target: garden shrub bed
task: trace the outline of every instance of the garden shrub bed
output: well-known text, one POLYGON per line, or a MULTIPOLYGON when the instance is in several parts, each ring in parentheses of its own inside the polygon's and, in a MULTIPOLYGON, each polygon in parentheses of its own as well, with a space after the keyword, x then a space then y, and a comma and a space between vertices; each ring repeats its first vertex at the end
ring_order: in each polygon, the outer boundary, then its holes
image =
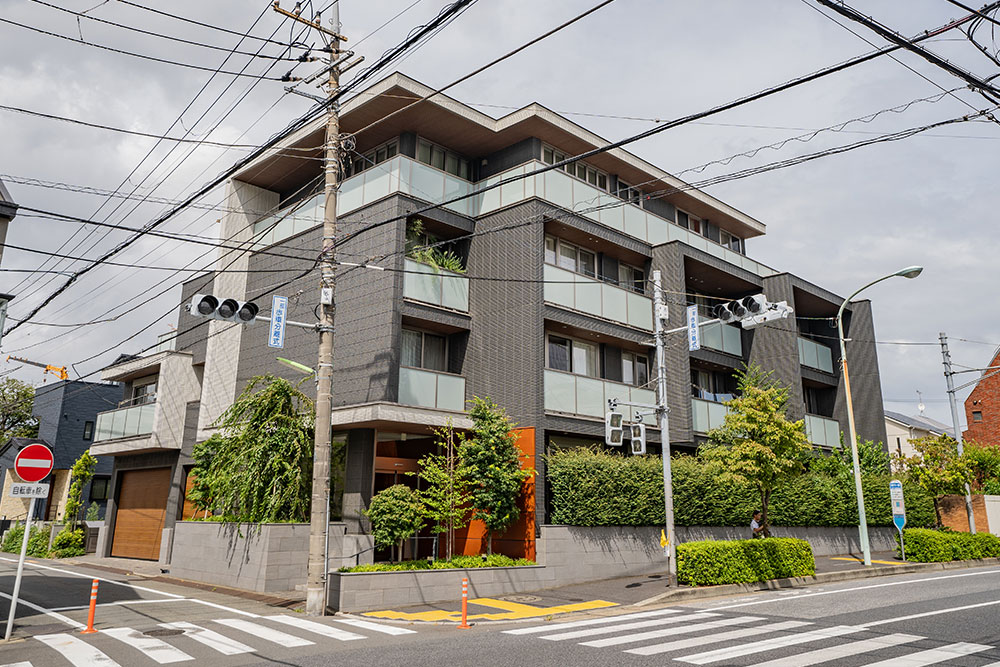
POLYGON ((531 566, 537 564, 533 561, 525 559, 515 559, 501 554, 495 554, 484 557, 480 556, 456 556, 449 560, 414 560, 395 563, 379 563, 340 568, 338 572, 345 573, 374 572, 389 572, 427 570, 464 569, 495 567, 508 567, 531 566))
MULTIPOLYGON (((989 558, 1000 558, 1000 537, 987 533, 975 534, 914 528, 904 530, 903 535, 905 544, 907 561, 918 562, 943 562, 989 558)), ((897 535, 897 553, 899 553, 899 541, 897 535)))
POLYGON ((815 575, 815 564, 811 548, 807 541, 790 538, 769 538, 735 541, 706 541, 682 543, 677 546, 677 570, 679 583, 699 586, 758 582, 773 579, 815 575))

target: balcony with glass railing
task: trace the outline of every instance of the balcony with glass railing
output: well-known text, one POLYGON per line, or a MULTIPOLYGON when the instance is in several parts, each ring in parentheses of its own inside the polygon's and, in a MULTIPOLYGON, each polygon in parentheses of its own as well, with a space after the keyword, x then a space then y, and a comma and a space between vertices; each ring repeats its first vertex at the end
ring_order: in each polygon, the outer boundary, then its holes
POLYGON ((807 338, 802 337, 798 337, 798 352, 801 365, 833 374, 833 367, 832 352, 830 348, 807 338))
POLYGON ((724 422, 725 416, 729 410, 723 403, 712 400, 708 400, 692 397, 692 428, 695 433, 706 434, 711 430, 722 426, 724 422))
MULTIPOLYGON (((715 350, 739 357, 743 356, 741 328, 732 325, 719 322, 703 325, 700 328, 700 343, 701 347, 715 350)), ((715 318, 710 318, 699 316, 699 321, 705 321, 715 318)))
POLYGON ((399 404, 459 412, 465 411, 465 378, 459 375, 401 366, 399 374, 399 404))
POLYGON ((603 418, 607 410, 607 399, 616 398, 620 400, 651 405, 655 403, 655 392, 621 383, 583 376, 546 368, 544 372, 544 403, 546 411, 599 418, 603 418))
POLYGON ((407 258, 404 263, 405 272, 403 294, 405 298, 463 312, 469 312, 469 279, 461 274, 442 269, 407 258))
POLYGON ((543 271, 544 284, 544 300, 550 303, 648 331, 652 331, 652 300, 644 295, 545 263, 543 271))
POLYGON ((811 414, 806 414, 804 419, 805 423, 805 431, 810 442, 815 445, 830 448, 839 448, 841 445, 841 434, 839 422, 829 418, 811 414))
POLYGON ((144 396, 141 403, 133 404, 129 402, 124 406, 114 410, 103 412, 97 415, 94 437, 95 444, 104 441, 147 436, 152 433, 156 406, 155 397, 144 396))

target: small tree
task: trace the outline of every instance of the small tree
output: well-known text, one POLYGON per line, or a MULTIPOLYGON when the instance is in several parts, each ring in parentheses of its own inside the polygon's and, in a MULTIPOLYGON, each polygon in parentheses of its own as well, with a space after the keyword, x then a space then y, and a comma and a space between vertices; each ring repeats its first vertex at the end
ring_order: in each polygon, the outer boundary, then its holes
POLYGON ((1000 445, 984 444, 973 441, 965 441, 964 446, 964 455, 971 470, 972 478, 971 486, 975 492, 992 495, 1000 495, 1000 445))
POLYGON ((418 461, 420 468, 418 475, 425 483, 425 488, 418 492, 425 509, 425 516, 434 523, 433 530, 438 533, 445 533, 446 557, 450 561, 454 553, 455 531, 467 525, 470 517, 469 470, 463 463, 459 455, 454 430, 450 422, 446 428, 434 430, 438 439, 437 444, 442 453, 428 454, 418 461))
POLYGON ((802 472, 806 453, 811 449, 802 421, 789 421, 786 416, 788 389, 774 381, 758 365, 752 365, 737 374, 739 397, 725 403, 729 410, 721 427, 710 431, 708 443, 699 452, 707 460, 717 463, 721 477, 751 484, 759 491, 764 535, 769 537, 768 507, 773 491, 786 481, 802 472))
POLYGON ((460 452, 463 463, 469 468, 470 484, 469 488, 474 519, 482 520, 487 527, 487 553, 492 555, 492 538, 494 532, 502 532, 518 519, 520 512, 518 504, 524 481, 532 475, 534 471, 522 469, 514 429, 504 410, 491 400, 474 397, 469 414, 473 421, 473 435, 471 439, 464 439, 460 452))
POLYGON ((942 523, 938 500, 941 495, 964 493, 964 486, 972 481, 973 473, 965 456, 959 456, 957 441, 945 434, 935 437, 926 437, 911 441, 917 452, 916 456, 902 457, 900 461, 907 473, 933 497, 936 519, 939 527, 942 523))
POLYGON ((414 490, 402 484, 396 484, 380 491, 372 498, 369 508, 363 512, 372 521, 372 534, 375 544, 381 548, 397 548, 397 560, 402 560, 403 541, 418 533, 423 526, 424 510, 420 498, 414 490))
POLYGON ((93 476, 97 461, 88 451, 84 451, 74 464, 71 473, 71 485, 67 497, 64 516, 67 526, 64 530, 74 530, 78 527, 82 506, 82 493, 85 486, 89 483, 93 476))
POLYGON ((35 391, 31 385, 14 378, 0 378, 0 446, 4 445, 11 437, 37 437, 38 431, 38 424, 32 415, 33 403, 35 391))

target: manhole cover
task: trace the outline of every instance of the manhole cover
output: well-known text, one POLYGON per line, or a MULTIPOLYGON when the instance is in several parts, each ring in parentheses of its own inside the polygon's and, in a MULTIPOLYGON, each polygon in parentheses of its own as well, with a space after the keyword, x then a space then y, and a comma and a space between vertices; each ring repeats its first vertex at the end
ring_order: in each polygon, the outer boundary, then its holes
POLYGON ((162 628, 164 629, 155 629, 144 632, 143 635, 154 637, 161 637, 181 635, 184 631, 180 629, 162 628))
POLYGON ((522 603, 531 603, 540 601, 542 599, 540 597, 529 595, 515 595, 502 598, 507 601, 522 603))

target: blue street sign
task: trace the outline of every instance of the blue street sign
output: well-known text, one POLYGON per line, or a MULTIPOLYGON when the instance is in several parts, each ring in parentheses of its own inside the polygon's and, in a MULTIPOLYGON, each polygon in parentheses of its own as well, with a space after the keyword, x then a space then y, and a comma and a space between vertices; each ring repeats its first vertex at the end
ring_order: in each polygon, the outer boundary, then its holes
POLYGON ((688 332, 689 351, 693 351, 700 350, 700 335, 698 317, 698 305, 692 305, 687 307, 686 313, 688 332))
POLYGON ((906 519, 905 515, 893 515, 893 522, 897 529, 897 530, 902 531, 906 523, 906 519))
POLYGON ((272 299, 271 318, 269 332, 268 346, 274 348, 283 348, 284 344, 288 305, 288 297, 274 295, 272 299))

